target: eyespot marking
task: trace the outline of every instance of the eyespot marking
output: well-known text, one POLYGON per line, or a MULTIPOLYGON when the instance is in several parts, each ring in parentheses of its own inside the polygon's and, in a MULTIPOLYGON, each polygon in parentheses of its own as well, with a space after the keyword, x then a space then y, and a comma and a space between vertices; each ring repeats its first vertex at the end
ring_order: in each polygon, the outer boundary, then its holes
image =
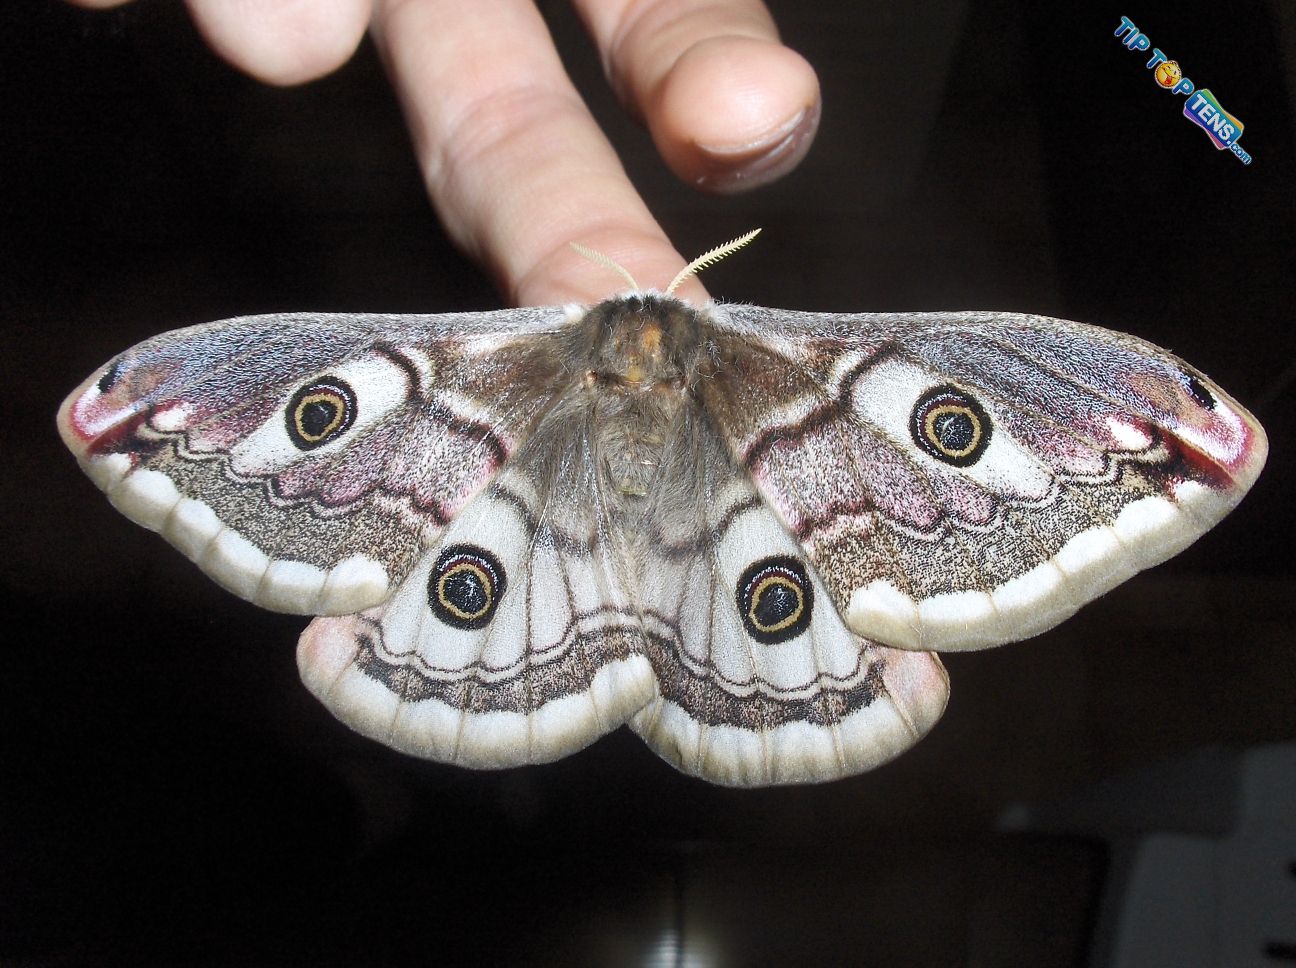
POLYGON ((813 588, 804 564, 789 556, 776 556, 757 561, 746 569, 739 580, 736 590, 737 607, 747 633, 758 642, 769 645, 787 641, 801 634, 809 625, 813 609, 813 588))
POLYGON ((474 545, 460 544, 444 549, 431 569, 428 581, 428 600, 433 613, 443 622, 455 628, 470 630, 484 627, 493 617, 506 588, 505 572, 498 559, 488 551, 474 545))
POLYGON ((322 377, 302 387, 294 394, 285 411, 287 433, 293 444, 304 452, 323 445, 345 433, 354 423, 357 413, 356 395, 347 383, 335 377, 322 377))
POLYGON ((1184 374, 1186 390, 1193 399, 1204 408, 1213 410, 1217 402, 1215 397, 1206 385, 1198 378, 1189 374, 1184 374))
POLYGON ((978 401, 963 391, 947 384, 929 390, 918 399, 912 412, 910 426, 912 438, 923 451, 938 460, 959 467, 966 467, 975 463, 983 454, 991 439, 992 427, 990 419, 978 401))
POLYGON ((115 387, 119 380, 121 375, 121 359, 112 361, 112 363, 96 383, 96 387, 101 394, 105 394, 111 391, 115 387))

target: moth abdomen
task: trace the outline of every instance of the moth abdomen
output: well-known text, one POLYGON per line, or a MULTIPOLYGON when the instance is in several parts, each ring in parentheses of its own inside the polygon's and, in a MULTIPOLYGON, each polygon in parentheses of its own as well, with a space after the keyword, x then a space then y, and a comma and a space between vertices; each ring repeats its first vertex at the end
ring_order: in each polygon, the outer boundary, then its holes
POLYGON ((660 399, 618 394, 607 394, 596 402, 597 447, 610 493, 622 499, 639 499, 647 497, 659 475, 664 453, 676 416, 684 398, 678 394, 672 399, 660 399))

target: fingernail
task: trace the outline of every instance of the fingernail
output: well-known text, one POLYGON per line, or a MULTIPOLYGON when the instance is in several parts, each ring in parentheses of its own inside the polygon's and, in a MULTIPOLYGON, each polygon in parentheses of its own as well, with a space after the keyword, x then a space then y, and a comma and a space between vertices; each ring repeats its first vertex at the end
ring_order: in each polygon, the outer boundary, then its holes
POLYGON ((821 111, 820 102, 816 102, 785 124, 748 144, 724 146, 699 145, 703 170, 694 180, 698 188, 717 193, 739 192, 774 181, 796 166, 808 150, 819 123, 821 111))

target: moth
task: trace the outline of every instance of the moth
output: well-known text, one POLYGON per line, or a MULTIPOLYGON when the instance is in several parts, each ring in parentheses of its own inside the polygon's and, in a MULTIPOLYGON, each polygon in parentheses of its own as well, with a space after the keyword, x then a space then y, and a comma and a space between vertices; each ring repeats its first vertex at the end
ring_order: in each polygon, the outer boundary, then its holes
POLYGON ((914 744, 942 715, 949 685, 936 651, 978 649, 1040 634, 1127 577, 1176 553, 1220 520, 1254 483, 1268 452, 1258 421, 1200 372, 1147 341, 1080 323, 1013 313, 817 314, 738 305, 690 305, 671 294, 683 277, 747 241, 749 235, 700 257, 664 292, 631 290, 595 305, 436 315, 275 314, 231 319, 163 334, 126 351, 87 379, 61 406, 58 428, 85 471, 127 517, 158 532, 231 592, 270 609, 313 616, 296 653, 304 683, 336 716, 363 734, 412 755, 481 768, 553 761, 626 724, 676 768, 721 784, 750 786, 832 780, 877 766, 914 744))

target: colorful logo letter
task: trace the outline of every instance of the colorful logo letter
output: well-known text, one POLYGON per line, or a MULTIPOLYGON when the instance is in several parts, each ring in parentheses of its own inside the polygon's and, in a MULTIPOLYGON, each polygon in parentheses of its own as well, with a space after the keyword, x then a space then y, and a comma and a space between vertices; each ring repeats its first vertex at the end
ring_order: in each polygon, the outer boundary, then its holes
POLYGON ((1243 133, 1243 123, 1235 117, 1225 111, 1209 89, 1200 89, 1185 101, 1184 115, 1192 120, 1201 127, 1219 150, 1224 150, 1237 141, 1243 133))

